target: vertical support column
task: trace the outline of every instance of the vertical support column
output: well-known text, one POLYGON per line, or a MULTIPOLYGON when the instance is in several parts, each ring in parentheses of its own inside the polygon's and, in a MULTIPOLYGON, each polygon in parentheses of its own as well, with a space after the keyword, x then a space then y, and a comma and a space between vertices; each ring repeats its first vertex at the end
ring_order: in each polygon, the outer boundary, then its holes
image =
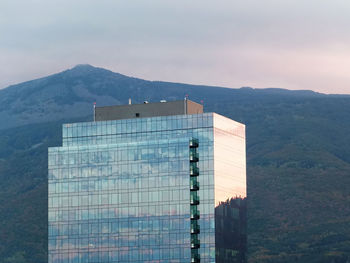
POLYGON ((189 144, 190 150, 190 157, 189 155, 190 163, 190 206, 191 228, 191 262, 197 263, 200 262, 200 256, 199 252, 200 244, 199 236, 200 230, 200 226, 198 222, 200 215, 198 208, 200 202, 198 194, 199 188, 199 183, 197 179, 199 175, 199 171, 198 164, 199 158, 197 150, 198 146, 198 139, 191 139, 189 144))

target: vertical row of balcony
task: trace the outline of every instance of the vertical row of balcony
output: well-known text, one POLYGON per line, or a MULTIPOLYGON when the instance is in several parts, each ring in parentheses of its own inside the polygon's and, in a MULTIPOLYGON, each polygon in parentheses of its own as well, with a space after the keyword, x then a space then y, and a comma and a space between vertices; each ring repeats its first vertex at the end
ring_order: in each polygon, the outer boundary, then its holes
POLYGON ((198 222, 200 215, 198 208, 200 202, 198 194, 199 188, 199 184, 198 180, 199 172, 198 164, 199 156, 197 151, 198 145, 198 139, 191 139, 189 144, 190 150, 190 157, 189 155, 190 163, 190 206, 191 228, 191 262, 195 263, 200 262, 200 253, 199 255, 200 241, 198 237, 200 230, 200 226, 198 222))

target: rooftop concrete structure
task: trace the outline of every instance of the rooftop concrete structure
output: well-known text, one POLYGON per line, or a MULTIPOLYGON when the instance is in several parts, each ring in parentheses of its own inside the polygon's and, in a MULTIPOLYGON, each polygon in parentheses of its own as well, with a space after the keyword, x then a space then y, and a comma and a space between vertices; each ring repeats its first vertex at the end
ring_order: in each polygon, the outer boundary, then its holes
POLYGON ((179 115, 184 115, 199 114, 203 113, 203 105, 197 103, 186 99, 185 100, 173 101, 168 102, 164 101, 153 103, 144 102, 143 104, 133 104, 113 106, 99 107, 95 107, 95 121, 102 121, 113 120, 126 119, 139 118, 160 116, 179 115))

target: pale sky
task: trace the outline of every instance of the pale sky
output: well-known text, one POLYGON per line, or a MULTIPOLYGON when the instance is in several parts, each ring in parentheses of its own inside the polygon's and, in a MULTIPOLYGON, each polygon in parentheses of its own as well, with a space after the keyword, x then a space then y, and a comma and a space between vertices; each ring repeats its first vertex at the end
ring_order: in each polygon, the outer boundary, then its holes
POLYGON ((308 89, 325 93, 343 93, 350 94, 350 0, 168 0, 0 0, 0 89, 13 84, 59 72, 79 64, 88 64, 109 69, 119 73, 145 79, 221 86, 235 88, 246 86, 257 88, 274 87, 292 89, 308 89))

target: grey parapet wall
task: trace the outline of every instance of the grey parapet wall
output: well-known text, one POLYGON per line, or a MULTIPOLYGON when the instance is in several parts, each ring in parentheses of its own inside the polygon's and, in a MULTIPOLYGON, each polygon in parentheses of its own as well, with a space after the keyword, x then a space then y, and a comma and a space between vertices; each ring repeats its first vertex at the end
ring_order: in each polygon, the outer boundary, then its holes
POLYGON ((133 104, 113 106, 99 107, 95 107, 95 121, 117 120, 122 119, 140 118, 149 117, 162 116, 192 114, 199 114, 203 113, 203 105, 197 103, 186 99, 184 100, 165 102, 148 103, 138 104, 133 104))

